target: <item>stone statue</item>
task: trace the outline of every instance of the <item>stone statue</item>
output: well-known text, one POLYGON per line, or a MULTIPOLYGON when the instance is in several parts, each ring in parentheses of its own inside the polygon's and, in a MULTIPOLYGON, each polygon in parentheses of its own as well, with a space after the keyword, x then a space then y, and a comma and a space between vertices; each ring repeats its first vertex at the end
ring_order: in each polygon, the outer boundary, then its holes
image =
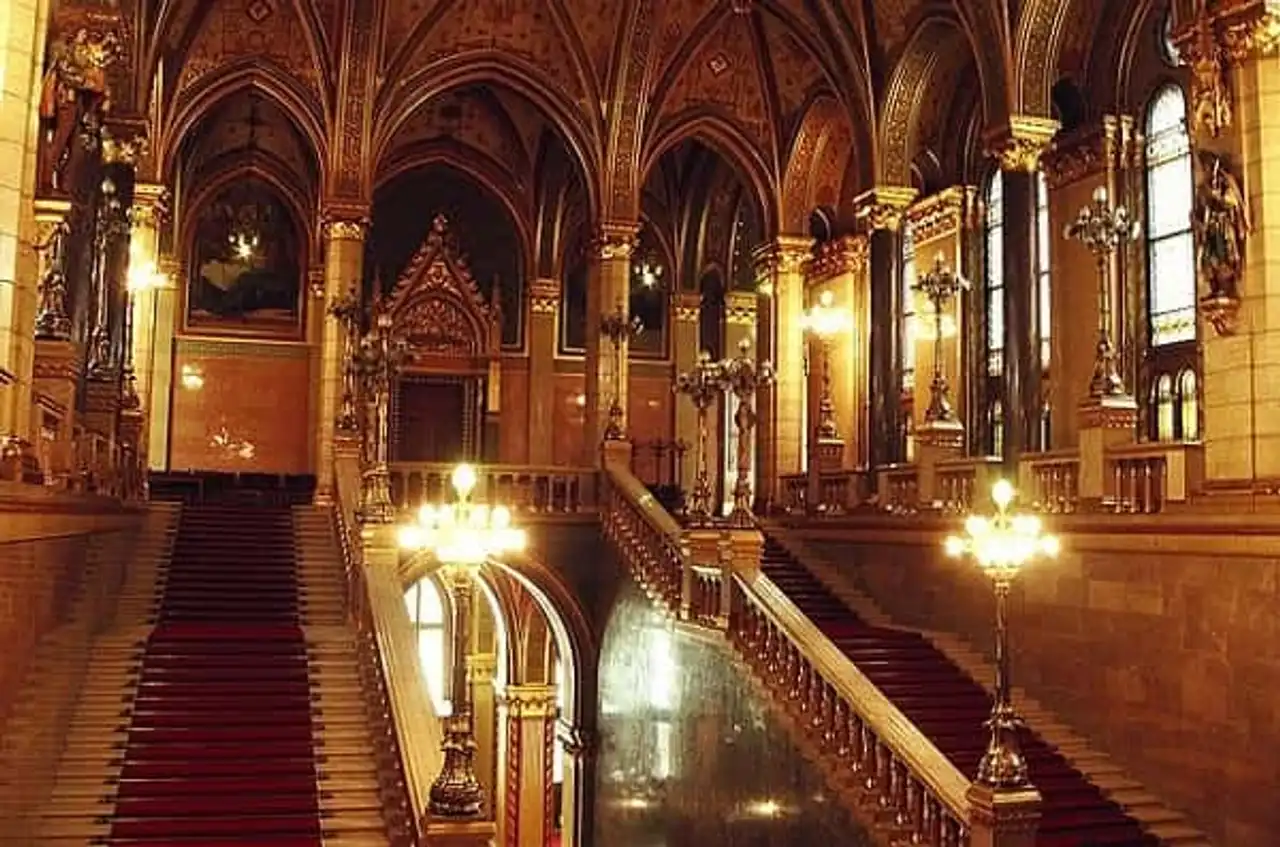
POLYGON ((106 68, 120 53, 120 43, 114 31, 96 32, 80 27, 69 40, 65 35, 53 41, 48 68, 43 82, 39 114, 47 138, 40 163, 39 186, 66 193, 68 185, 66 168, 71 156, 72 144, 80 126, 86 119, 90 123, 109 108, 106 68))
POLYGON ((1237 177, 1230 171, 1224 156, 1203 150, 1199 155, 1192 223, 1197 239, 1197 265, 1198 275, 1207 289, 1210 297, 1238 299, 1239 284, 1243 271, 1245 243, 1251 228, 1247 202, 1237 177))
POLYGON ((44 271, 39 284, 39 303, 36 322, 36 333, 38 337, 62 340, 70 336, 71 324, 68 312, 66 275, 67 267, 67 242, 70 232, 69 223, 61 218, 52 228, 46 241, 39 245, 44 271))

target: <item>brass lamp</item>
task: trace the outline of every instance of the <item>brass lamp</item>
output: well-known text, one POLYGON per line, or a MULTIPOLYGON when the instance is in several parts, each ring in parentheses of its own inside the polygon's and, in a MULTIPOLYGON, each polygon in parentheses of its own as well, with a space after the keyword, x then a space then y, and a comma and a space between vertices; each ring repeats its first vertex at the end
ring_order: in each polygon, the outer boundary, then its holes
POLYGON ((815 304, 809 307, 802 317, 803 330, 817 339, 821 345, 822 357, 822 378, 818 420, 816 432, 818 441, 831 441, 839 438, 831 392, 831 349, 833 338, 850 329, 852 322, 848 313, 835 307, 833 292, 824 290, 815 304))
POLYGON ((130 258, 126 279, 126 306, 124 312, 124 330, 123 349, 125 358, 122 377, 122 406, 126 409, 138 409, 142 403, 138 394, 134 353, 134 311, 138 296, 145 292, 165 287, 168 283, 167 275, 159 270, 155 262, 133 254, 130 258))
POLYGON ((757 392, 775 381, 776 375, 771 362, 758 360, 751 352, 751 340, 743 338, 739 343, 737 356, 723 360, 720 364, 718 373, 722 390, 738 400, 733 420, 737 431, 736 479, 732 494, 733 506, 729 518, 730 525, 739 528, 752 528, 755 524, 751 510, 752 490, 750 467, 752 445, 750 439, 757 422, 757 416, 754 405, 757 392))
POLYGON ((430 791, 428 813, 443 818, 473 818, 482 814, 483 790, 475 774, 474 713, 466 663, 470 634, 474 572, 494 557, 523 550, 527 541, 525 531, 512 525, 512 516, 508 507, 473 502, 471 496, 479 479, 473 466, 460 463, 450 475, 457 497, 454 503, 421 506, 416 521, 400 527, 399 542, 402 549, 414 554, 428 554, 438 561, 452 601, 454 624, 452 651, 452 713, 445 721, 443 766, 430 791))
POLYGON ((936 258, 932 269, 917 281, 913 288, 927 298, 934 313, 933 362, 933 373, 930 388, 930 401, 925 413, 925 422, 930 423, 953 423, 956 418, 949 396, 949 387, 943 368, 944 315, 952 300, 960 293, 970 288, 969 282, 948 267, 941 253, 936 258))
POLYGON ((1057 536, 1044 534, 1039 517, 1029 514, 1017 514, 1010 510, 1016 494, 1009 481, 1000 480, 993 486, 992 497, 996 510, 995 516, 970 515, 965 524, 966 537, 951 536, 945 540, 945 551, 953 557, 971 556, 992 581, 996 600, 996 688, 992 713, 986 725, 990 732, 989 744, 979 764, 977 782, 992 789, 1006 790, 1030 787, 1027 764, 1016 734, 1022 723, 1011 702, 1010 662, 1008 644, 1007 601, 1012 583, 1022 569, 1040 557, 1055 557, 1060 549, 1057 536))
POLYGON ((637 336, 643 329, 643 324, 637 315, 628 318, 623 302, 618 302, 614 312, 601 317, 600 333, 611 341, 613 356, 613 379, 611 403, 608 413, 608 420, 604 435, 605 440, 614 441, 626 440, 627 435, 623 424, 625 413, 622 405, 623 389, 624 351, 623 343, 637 336))
POLYGON ((675 392, 689 397, 697 413, 697 444, 695 481, 686 516, 693 523, 705 523, 711 520, 713 510, 708 461, 708 409, 722 392, 723 367, 721 362, 713 361, 710 353, 704 350, 700 354, 694 368, 689 373, 679 374, 673 387, 675 392))

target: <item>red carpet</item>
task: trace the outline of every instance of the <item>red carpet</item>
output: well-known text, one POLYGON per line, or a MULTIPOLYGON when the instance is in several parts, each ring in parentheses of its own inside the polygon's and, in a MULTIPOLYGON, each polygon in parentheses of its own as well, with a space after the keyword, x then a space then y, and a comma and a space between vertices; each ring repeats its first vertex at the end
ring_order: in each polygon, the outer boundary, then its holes
POLYGON ((137 668, 138 691, 133 702, 109 844, 136 847, 321 847, 320 820, 312 739, 312 698, 305 641, 300 625, 292 520, 289 508, 201 505, 183 509, 171 566, 164 575, 154 628, 137 668))
MULTIPOLYGON (((762 570, 858 667, 965 775, 974 775, 989 738, 983 726, 993 703, 984 689, 924 638, 914 633, 868 625, 835 597, 810 572, 772 539, 766 541, 762 570)), ((1030 731, 1024 730, 1020 741, 1029 764, 1031 779, 1044 797, 1037 844, 1043 847, 1105 847, 1159 845, 1158 838, 1145 834, 1138 823, 1096 789, 1058 753, 1030 731)))

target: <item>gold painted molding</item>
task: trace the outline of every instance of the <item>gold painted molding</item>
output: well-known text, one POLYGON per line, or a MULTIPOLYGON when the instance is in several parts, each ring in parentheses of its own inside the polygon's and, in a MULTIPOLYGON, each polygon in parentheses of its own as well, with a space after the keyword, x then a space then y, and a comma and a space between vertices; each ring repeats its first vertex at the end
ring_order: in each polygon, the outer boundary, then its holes
POLYGON ((820 246, 809 268, 809 282, 819 284, 824 283, 838 276, 849 274, 859 274, 866 268, 869 257, 869 239, 866 234, 846 235, 820 246))
POLYGON ((1141 166, 1143 152, 1142 138, 1136 133, 1133 117, 1128 115, 1104 115, 1097 124, 1073 132, 1065 137, 1058 138, 1042 156, 1040 163, 1050 189, 1054 190, 1093 177, 1105 174, 1110 167, 1128 168, 1141 166))
POLYGON ((593 244, 597 256, 604 261, 628 259, 633 255, 638 243, 639 223, 602 223, 596 233, 593 244))
POLYGON ((957 233, 964 229, 966 220, 970 219, 977 197, 977 190, 971 186, 955 185, 917 201, 907 211, 907 220, 910 225, 914 242, 920 244, 957 233))

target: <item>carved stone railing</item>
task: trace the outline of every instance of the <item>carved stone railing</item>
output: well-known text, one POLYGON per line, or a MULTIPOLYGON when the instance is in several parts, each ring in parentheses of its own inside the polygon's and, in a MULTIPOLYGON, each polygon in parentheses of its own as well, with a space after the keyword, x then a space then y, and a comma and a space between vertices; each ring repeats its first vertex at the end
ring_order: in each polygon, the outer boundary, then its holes
POLYGON ((1073 449, 1030 454, 1022 457, 1019 463, 1019 475, 1018 486, 1030 508, 1043 512, 1057 514, 1068 514, 1076 512, 1079 506, 1080 457, 1077 451, 1073 449))
POLYGON ((781 510, 787 514, 839 515, 851 511, 864 502, 867 496, 866 474, 855 470, 820 471, 815 477, 807 473, 783 475, 780 479, 781 510))
POLYGON ((905 464, 885 467, 878 470, 879 506, 885 511, 901 514, 910 514, 918 511, 919 499, 918 472, 914 465, 905 464))
POLYGON ((1002 463, 998 457, 971 457, 939 461, 937 465, 936 475, 941 510, 947 513, 957 514, 971 511, 975 503, 984 500, 992 485, 1002 472, 1002 463))
POLYGON ((602 523, 630 572, 662 609, 685 622, 726 634, 727 639, 800 735, 797 741, 820 757, 849 806, 866 824, 887 835, 883 843, 960 847, 969 844, 970 804, 966 795, 971 783, 759 569, 763 536, 757 530, 733 530, 714 527, 683 530, 624 467, 608 468, 602 523))
POLYGON ((336 500, 332 512, 346 577, 348 611, 357 629, 360 674, 374 741, 381 803, 396 847, 416 847, 425 843, 423 813, 427 806, 430 787, 442 763, 442 730, 423 679, 417 644, 406 610, 396 561, 369 561, 366 552, 366 534, 359 529, 356 516, 359 499, 360 474, 357 457, 339 454, 335 461, 336 500))
MULTIPOLYGON (((544 467, 519 465, 477 464, 478 477, 475 494, 478 499, 505 503, 523 516, 593 514, 598 509, 597 474, 594 468, 544 467)), ((397 462, 390 465, 392 497, 398 507, 411 507, 423 502, 446 502, 453 498, 450 477, 456 465, 451 463, 411 463, 397 462)))
POLYGON ((1106 453, 1107 470, 1112 486, 1111 505, 1118 514, 1154 514, 1165 510, 1167 504, 1187 502, 1203 481, 1203 447, 1198 443, 1164 442, 1150 442, 1112 447, 1106 453))

